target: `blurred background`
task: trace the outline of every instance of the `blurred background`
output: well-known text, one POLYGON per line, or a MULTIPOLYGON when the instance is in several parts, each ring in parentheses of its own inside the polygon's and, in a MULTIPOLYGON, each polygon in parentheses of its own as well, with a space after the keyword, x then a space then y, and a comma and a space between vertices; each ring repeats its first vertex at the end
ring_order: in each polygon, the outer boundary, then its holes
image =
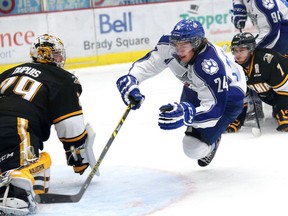
MULTIPOLYGON (((201 22, 205 29, 206 35, 210 41, 229 49, 230 40, 237 31, 231 23, 231 17, 232 1, 228 0, 48 0, 0 0, 0 73, 10 67, 30 60, 29 51, 30 46, 37 36, 47 33, 54 35, 61 38, 66 48, 67 61, 65 67, 66 69, 70 69, 102 65, 130 62, 132 62, 141 57, 155 46, 159 39, 164 34, 169 33, 177 22, 182 19, 192 18, 201 22)), ((253 33, 253 28, 251 22, 247 22, 245 30, 253 33)))

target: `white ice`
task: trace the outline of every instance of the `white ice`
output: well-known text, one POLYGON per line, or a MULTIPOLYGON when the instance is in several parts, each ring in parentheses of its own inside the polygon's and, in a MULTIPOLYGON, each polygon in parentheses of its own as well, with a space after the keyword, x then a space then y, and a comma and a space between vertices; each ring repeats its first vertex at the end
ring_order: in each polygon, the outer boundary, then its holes
MULTIPOLYGON (((288 215, 287 205, 288 187, 288 156, 288 134, 276 131, 277 123, 271 116, 271 110, 270 106, 264 106, 266 119, 262 124, 262 135, 258 137, 253 136, 251 128, 257 126, 253 122, 243 127, 237 134, 224 134, 217 153, 212 163, 205 168, 199 167, 196 161, 185 156, 182 150, 182 139, 185 128, 169 131, 163 131, 157 125, 159 109, 161 105, 179 100, 182 85, 168 69, 159 75, 142 83, 140 87, 141 91, 146 97, 145 101, 140 109, 136 111, 131 111, 107 153, 100 166, 101 177, 95 176, 79 203, 57 204, 40 204, 38 215, 45 216, 49 215, 58 216, 66 215, 97 216, 187 216, 195 215, 208 216, 215 215, 224 216, 271 215, 284 216, 288 215)), ((74 70, 83 87, 83 93, 81 98, 86 122, 90 122, 96 133, 94 148, 95 156, 99 156, 119 121, 126 108, 116 87, 116 80, 122 75, 126 74, 131 64, 116 65, 74 70)), ((49 152, 52 159, 50 192, 70 194, 77 193, 87 177, 89 170, 81 176, 73 173, 72 168, 67 166, 61 142, 57 138, 53 127, 50 140, 45 143, 44 150, 49 152)))

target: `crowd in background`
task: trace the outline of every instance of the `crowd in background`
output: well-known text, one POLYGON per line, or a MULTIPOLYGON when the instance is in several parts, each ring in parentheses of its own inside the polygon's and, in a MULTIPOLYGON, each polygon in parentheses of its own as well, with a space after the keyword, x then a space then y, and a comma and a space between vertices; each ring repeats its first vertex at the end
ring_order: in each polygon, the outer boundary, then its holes
POLYGON ((124 5, 140 4, 151 3, 164 2, 168 2, 181 1, 179 0, 50 0, 48 1, 44 0, 4 0, 0 2, 0 16, 15 15, 20 14, 35 13, 55 11, 69 10, 84 9, 91 8, 104 7, 124 5))

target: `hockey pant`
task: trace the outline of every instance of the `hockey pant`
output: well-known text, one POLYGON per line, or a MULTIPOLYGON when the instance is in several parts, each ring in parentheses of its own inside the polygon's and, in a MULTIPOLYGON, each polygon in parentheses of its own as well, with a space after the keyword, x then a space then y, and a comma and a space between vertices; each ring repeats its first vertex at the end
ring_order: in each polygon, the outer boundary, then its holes
POLYGON ((7 116, 0 116, 0 143, 1 141, 0 150, 0 174, 10 170, 16 169, 19 167, 23 167, 29 165, 33 161, 39 159, 39 151, 43 144, 40 138, 35 135, 37 134, 32 133, 33 129, 30 128, 31 122, 28 120, 23 118, 7 116))

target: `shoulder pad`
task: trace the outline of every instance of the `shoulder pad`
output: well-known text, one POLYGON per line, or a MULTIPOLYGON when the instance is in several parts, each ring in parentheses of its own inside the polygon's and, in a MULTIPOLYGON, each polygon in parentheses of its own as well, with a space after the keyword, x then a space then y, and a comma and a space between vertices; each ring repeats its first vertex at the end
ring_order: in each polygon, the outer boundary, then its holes
POLYGON ((161 45, 166 44, 164 45, 169 45, 169 43, 170 33, 169 35, 167 34, 165 35, 163 35, 158 42, 157 46, 158 45, 161 45))

